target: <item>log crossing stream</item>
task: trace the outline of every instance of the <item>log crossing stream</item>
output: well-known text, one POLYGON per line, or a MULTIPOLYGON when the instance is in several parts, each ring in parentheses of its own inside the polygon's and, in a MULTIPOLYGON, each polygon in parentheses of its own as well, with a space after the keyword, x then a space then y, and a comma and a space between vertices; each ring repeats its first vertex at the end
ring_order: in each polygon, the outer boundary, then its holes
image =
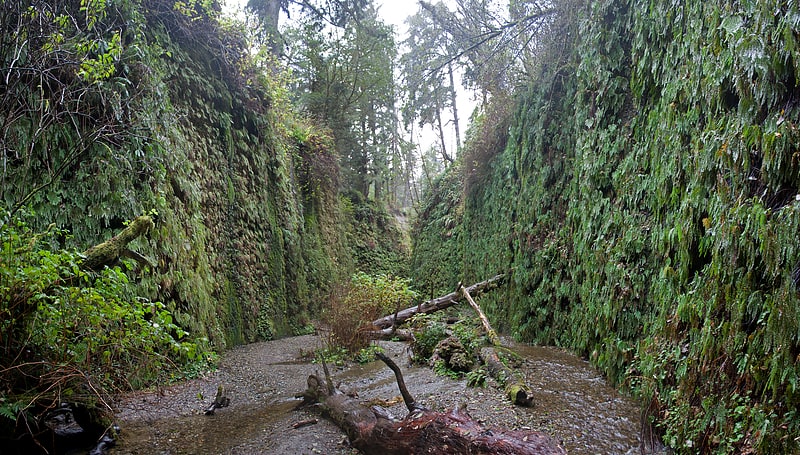
MULTIPOLYGON (((293 396, 305 389, 307 376, 322 369, 311 362, 308 354, 324 344, 320 337, 302 336, 238 347, 224 354, 218 370, 205 377, 152 391, 133 394, 124 399, 117 419, 122 431, 119 444, 110 454, 354 454, 342 432, 313 409, 294 410, 298 402, 293 396), (203 410, 211 403, 220 384, 224 385, 231 400, 230 406, 217 410, 212 416, 203 415, 203 410), (295 428, 293 424, 317 418, 317 423, 295 428)), ((430 368, 408 365, 406 345, 396 342, 381 342, 385 350, 402 368, 410 391, 419 402, 434 410, 446 411, 465 403, 470 415, 487 426, 539 430, 559 439, 570 454, 610 454, 631 455, 640 453, 640 405, 607 385, 602 377, 585 361, 557 348, 511 345, 525 359, 522 369, 533 391, 536 405, 531 409, 511 405, 500 390, 490 385, 485 388, 467 388, 465 380, 457 381, 435 375, 430 368)), ((333 380, 341 389, 355 393, 365 403, 382 405, 400 419, 406 415, 392 372, 380 361, 332 369, 333 380)))

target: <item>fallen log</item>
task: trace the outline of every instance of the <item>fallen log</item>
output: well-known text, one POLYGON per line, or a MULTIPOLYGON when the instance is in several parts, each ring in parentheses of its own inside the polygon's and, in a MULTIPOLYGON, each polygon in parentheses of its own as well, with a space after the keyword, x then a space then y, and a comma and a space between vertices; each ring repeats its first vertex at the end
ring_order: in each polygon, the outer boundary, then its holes
MULTIPOLYGON (((373 325, 380 329, 390 328, 394 325, 399 325, 418 313, 429 313, 445 309, 458 303, 465 297, 461 291, 462 286, 460 284, 459 289, 449 294, 430 300, 424 302, 416 306, 407 308, 394 314, 385 316, 377 320, 373 321, 373 325)), ((506 275, 500 274, 488 280, 463 288, 471 295, 477 295, 481 293, 497 287, 506 275)))
POLYGON ((491 326, 487 317, 471 296, 469 291, 460 284, 459 285, 458 292, 459 290, 473 309, 478 315, 480 320, 484 327, 488 339, 491 345, 496 346, 500 346, 500 340, 495 330, 491 326))
POLYGON ((501 359, 498 350, 506 350, 506 354, 511 352, 501 347, 500 339, 497 334, 491 326, 489 320, 479 306, 472 298, 466 288, 459 286, 459 289, 477 314, 483 325, 491 346, 481 349, 480 355, 481 359, 487 367, 489 374, 503 387, 508 398, 515 404, 520 406, 531 407, 534 405, 533 394, 531 389, 519 374, 509 369, 501 359))
POLYGON ((121 257, 129 257, 136 260, 141 266, 148 265, 152 266, 144 256, 127 248, 128 244, 145 233, 154 226, 152 218, 148 216, 139 216, 132 221, 128 226, 117 235, 108 240, 90 248, 83 253, 85 257, 81 264, 84 268, 97 271, 101 269, 105 266, 114 264, 121 257))
POLYGON ((514 404, 521 406, 530 407, 534 405, 532 390, 519 375, 507 367, 498 354, 498 350, 504 350, 506 349, 493 346, 480 349, 480 356, 486 367, 488 372, 498 383, 504 389, 507 396, 514 404))
POLYGON ((352 446, 367 454, 400 455, 426 453, 449 454, 480 454, 559 455, 567 453, 551 436, 533 431, 518 431, 503 429, 487 429, 470 417, 464 408, 458 408, 449 413, 434 412, 418 404, 407 390, 399 367, 385 355, 379 354, 381 359, 395 374, 401 394, 409 412, 405 419, 399 420, 394 418, 383 408, 376 406, 368 408, 334 388, 325 365, 326 377, 324 381, 315 375, 308 376, 306 391, 301 394, 306 404, 319 403, 324 411, 347 435, 352 446))
POLYGON ((415 339, 412 331, 408 330, 395 330, 392 328, 386 328, 384 329, 371 331, 368 334, 371 339, 378 340, 389 340, 406 341, 413 342, 415 339))

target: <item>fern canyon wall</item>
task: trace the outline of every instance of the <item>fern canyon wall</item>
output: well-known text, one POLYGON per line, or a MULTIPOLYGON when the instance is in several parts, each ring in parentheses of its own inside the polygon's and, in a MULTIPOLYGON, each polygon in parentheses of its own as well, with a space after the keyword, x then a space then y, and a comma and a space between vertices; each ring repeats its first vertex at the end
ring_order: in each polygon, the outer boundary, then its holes
POLYGON ((500 273, 508 273, 507 285, 481 299, 497 327, 521 340, 569 347, 590 360, 615 383, 642 398, 652 430, 680 453, 796 453, 798 449, 800 390, 800 248, 800 131, 800 11, 794 2, 744 0, 740 2, 689 0, 680 2, 608 0, 564 3, 537 71, 510 113, 498 101, 483 110, 474 124, 461 160, 440 178, 423 203, 414 233, 413 271, 416 284, 427 295, 500 273))
POLYGON ((37 230, 52 224, 63 230, 60 247, 83 250, 120 232, 126 220, 151 213, 156 226, 130 246, 149 259, 153 267, 136 274, 140 295, 167 303, 179 325, 195 336, 206 336, 217 348, 290 334, 309 322, 333 282, 353 265, 342 251, 343 238, 338 207, 335 160, 325 138, 287 126, 281 75, 265 81, 263 74, 244 67, 245 43, 236 29, 224 29, 198 5, 156 0, 106 3, 53 2, 36 8, 5 8, 4 27, 18 27, 17 37, 4 33, 5 45, 18 51, 5 53, 3 132, 4 136, 3 203, 8 210, 18 209, 37 230), (75 31, 66 19, 78 11, 81 28, 75 31), (70 52, 88 55, 80 66, 69 61, 70 52))

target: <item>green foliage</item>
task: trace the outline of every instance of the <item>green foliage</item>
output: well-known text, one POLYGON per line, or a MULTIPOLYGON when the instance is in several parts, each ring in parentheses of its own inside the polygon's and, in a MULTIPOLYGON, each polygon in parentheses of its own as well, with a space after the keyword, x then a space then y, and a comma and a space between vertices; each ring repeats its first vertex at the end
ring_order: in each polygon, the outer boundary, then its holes
POLYGON ((381 346, 379 346, 374 344, 362 349, 358 351, 354 358, 357 363, 363 364, 371 362, 376 360, 376 354, 385 352, 381 346))
POLYGON ((35 419, 64 401, 98 407, 107 413, 110 394, 155 384, 159 380, 170 380, 207 366, 214 358, 206 351, 205 340, 192 338, 176 324, 170 312, 159 302, 153 302, 137 295, 128 275, 130 265, 124 264, 95 273, 81 269, 82 258, 78 253, 66 250, 52 250, 48 245, 66 233, 55 228, 41 233, 33 232, 20 218, 15 218, 1 230, 3 242, 0 257, 4 266, 0 271, 0 319, 4 336, 0 348, 0 367, 3 371, 1 415, 16 420, 22 410, 35 419), (27 378, 40 378, 33 382, 27 378))
POLYGON ((355 353, 369 346, 370 340, 369 332, 373 330, 372 321, 380 317, 406 307, 410 305, 416 294, 410 287, 410 280, 382 275, 373 276, 360 272, 352 276, 350 283, 334 295, 329 306, 323 314, 323 319, 330 329, 330 345, 344 348, 351 353, 355 353))
POLYGON ((325 348, 317 351, 313 362, 322 362, 339 366, 345 365, 348 359, 352 358, 352 354, 345 348, 341 346, 329 345, 325 348))
POLYGON ((138 2, 83 1, 77 2, 2 3, 3 36, 0 57, 8 71, 1 112, 7 112, 0 134, 0 149, 5 163, 0 201, 9 213, 30 206, 37 216, 29 222, 39 231, 51 223, 71 233, 56 240, 64 246, 80 250, 110 238, 125 220, 155 208, 160 215, 150 237, 131 246, 157 264, 155 269, 131 283, 137 294, 163 303, 179 326, 208 339, 216 348, 285 335, 317 314, 333 283, 354 270, 345 248, 344 227, 336 202, 338 168, 322 129, 300 145, 289 133, 291 125, 304 123, 293 116, 287 86, 292 75, 262 54, 251 60, 242 26, 219 22, 208 1, 154 1, 145 8, 138 2))
POLYGON ((645 1, 589 1, 563 12, 552 27, 559 32, 544 50, 542 71, 519 98, 507 146, 480 168, 488 177, 471 181, 468 193, 460 193, 453 173, 442 178, 427 196, 412 259, 417 280, 429 279, 442 254, 450 255, 446 273, 467 281, 511 270, 507 286, 484 297, 481 303, 497 327, 525 340, 566 346, 587 357, 614 382, 629 388, 649 405, 653 426, 678 453, 797 453, 800 431, 795 410, 800 405, 798 355, 800 348, 797 233, 800 229, 798 148, 800 113, 796 106, 798 63, 796 57, 799 11, 796 4, 750 1, 734 3, 693 0, 676 5, 645 1), (456 240, 441 235, 443 222, 459 213, 456 240))
POLYGON ((450 327, 451 335, 456 337, 463 346, 467 353, 474 356, 477 355, 479 349, 486 344, 486 337, 482 335, 483 329, 477 317, 470 319, 461 319, 450 327))
POLYGON ((459 261, 463 254, 463 240, 466 235, 463 223, 463 185, 460 173, 462 166, 457 162, 443 174, 437 178, 430 190, 426 192, 422 201, 418 221, 413 227, 411 235, 412 243, 412 253, 410 268, 413 272, 412 276, 418 288, 425 298, 433 298, 451 292, 462 279, 459 261))
POLYGON ((446 377, 455 380, 461 379, 464 373, 459 371, 455 371, 449 368, 446 362, 442 359, 439 359, 434 362, 432 369, 436 375, 446 377))
POLYGON ((345 207, 344 218, 348 222, 347 241, 347 247, 354 260, 356 270, 363 271, 368 271, 372 274, 385 274, 391 276, 408 276, 408 262, 410 253, 397 223, 393 215, 389 213, 384 205, 375 201, 362 199, 357 193, 350 193, 348 197, 342 197, 342 203, 345 207))
POLYGON ((357 352, 350 351, 343 346, 329 344, 328 346, 317 351, 314 362, 324 361, 326 363, 341 366, 345 365, 349 361, 354 361, 360 364, 365 364, 376 360, 376 353, 384 353, 383 348, 375 344, 371 344, 358 350, 357 352))
POLYGON ((194 21, 199 20, 210 15, 214 15, 216 11, 215 3, 214 0, 186 0, 188 1, 176 0, 173 5, 174 10, 179 12, 194 21))
POLYGON ((486 386, 487 378, 487 372, 481 368, 479 368, 466 373, 466 379, 468 387, 478 387, 482 388, 486 386))
POLYGON ((437 344, 448 336, 445 323, 435 315, 421 313, 411 317, 410 324, 415 333, 415 340, 412 347, 416 363, 426 363, 431 357, 437 344))
POLYGON ((303 18, 285 32, 283 38, 295 52, 286 53, 295 72, 295 90, 299 105, 331 131, 345 189, 382 203, 386 200, 393 176, 391 163, 399 152, 396 145, 401 142, 396 129, 394 67, 396 49, 391 29, 379 20, 373 7, 365 10, 358 21, 349 21, 339 29, 328 28, 318 14, 303 18))

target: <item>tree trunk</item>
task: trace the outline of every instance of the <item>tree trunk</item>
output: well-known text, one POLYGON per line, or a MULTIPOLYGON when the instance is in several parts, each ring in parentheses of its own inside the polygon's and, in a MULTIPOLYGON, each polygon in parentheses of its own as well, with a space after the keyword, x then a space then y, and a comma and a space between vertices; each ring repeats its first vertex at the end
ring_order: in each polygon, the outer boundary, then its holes
POLYGON ((278 56, 282 53, 282 45, 279 30, 279 23, 281 6, 282 0, 277 0, 255 1, 251 0, 247 2, 247 7, 256 13, 259 17, 263 30, 266 34, 265 38, 267 47, 273 55, 278 56))
POLYGON ((504 348, 492 347, 486 347, 481 349, 480 356, 487 368, 489 374, 503 387, 508 398, 515 404, 521 406, 530 407, 534 405, 532 390, 517 374, 506 366, 501 359, 498 350, 504 350, 504 348))
POLYGON ((471 418, 462 407, 449 413, 442 413, 431 411, 417 404, 406 388, 400 369, 392 360, 380 353, 380 357, 394 372, 409 415, 403 420, 394 419, 385 409, 375 406, 368 408, 334 388, 325 366, 326 378, 324 382, 313 374, 307 381, 308 388, 302 395, 305 404, 320 403, 324 411, 348 436, 352 446, 367 454, 390 455, 401 455, 427 453, 462 455, 470 454, 562 455, 567 453, 557 442, 547 435, 532 431, 515 431, 503 429, 487 429, 471 418))
POLYGON ((145 233, 154 226, 152 218, 148 216, 139 216, 130 223, 130 225, 117 235, 107 241, 92 247, 83 253, 85 257, 82 263, 82 267, 92 270, 99 270, 105 266, 113 264, 122 256, 132 257, 141 263, 143 261, 147 263, 146 259, 137 253, 128 250, 127 246, 129 243, 145 233))
POLYGON ((481 309, 473 299, 467 289, 462 286, 464 285, 459 285, 459 290, 466 299, 475 312, 477 313, 486 332, 490 344, 494 346, 499 346, 500 342, 499 338, 495 330, 491 326, 488 319, 481 309))
POLYGON ((452 164, 454 160, 447 152, 446 142, 441 115, 442 108, 438 94, 439 93, 435 94, 436 104, 436 117, 439 134, 441 145, 441 153, 446 167, 448 163, 452 164))
POLYGON ((457 96, 454 83, 454 77, 452 65, 452 61, 447 65, 450 85, 450 94, 454 125, 454 129, 456 138, 456 142, 457 154, 461 147, 461 141, 459 119, 457 107, 457 96))
MULTIPOLYGON (((460 302, 463 298, 463 294, 460 286, 457 291, 431 300, 426 301, 416 306, 404 309, 398 312, 394 315, 389 315, 373 321, 373 325, 380 329, 390 328, 394 325, 399 325, 416 314, 421 313, 429 313, 450 307, 460 302)), ((464 289, 471 295, 476 295, 499 286, 505 275, 500 274, 488 280, 472 285, 464 289)))

